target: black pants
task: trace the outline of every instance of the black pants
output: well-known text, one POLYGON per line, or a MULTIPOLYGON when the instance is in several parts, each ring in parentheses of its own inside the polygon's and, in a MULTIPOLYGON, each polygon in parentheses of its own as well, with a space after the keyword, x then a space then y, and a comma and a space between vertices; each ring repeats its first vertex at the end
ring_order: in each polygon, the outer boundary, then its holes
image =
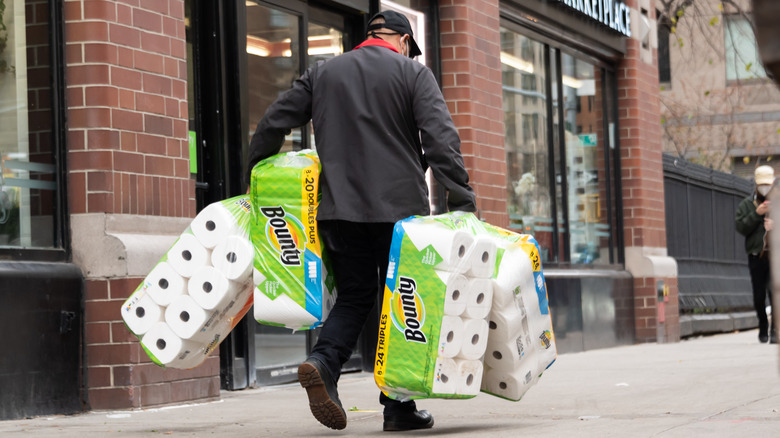
MULTIPOLYGON (((337 297, 336 302, 322 327, 316 344, 310 354, 324 363, 334 380, 338 382, 342 366, 350 357, 369 314, 384 288, 383 284, 387 273, 388 259, 394 223, 358 223, 343 221, 318 221, 319 233, 327 251, 336 281, 337 297)), ((385 414, 392 414, 416 409, 414 402, 400 403, 380 393, 380 401, 385 407, 385 414)))
POLYGON ((770 268, 769 255, 766 254, 762 257, 755 255, 748 255, 748 264, 752 285, 754 306, 759 322, 759 335, 768 335, 769 323, 766 312, 766 308, 767 296, 771 305, 771 293, 770 289, 771 281, 771 272, 770 268))

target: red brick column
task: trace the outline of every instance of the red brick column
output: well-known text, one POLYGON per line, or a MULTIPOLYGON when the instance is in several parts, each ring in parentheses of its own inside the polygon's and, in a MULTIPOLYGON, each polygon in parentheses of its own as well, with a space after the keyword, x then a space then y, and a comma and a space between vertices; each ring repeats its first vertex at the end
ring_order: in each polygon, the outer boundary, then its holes
POLYGON ((502 83, 500 57, 499 0, 443 0, 439 2, 440 14, 442 73, 443 93, 462 141, 462 152, 477 198, 477 206, 483 219, 492 224, 505 227, 509 224, 506 205, 507 193, 506 168, 506 153, 504 147, 504 117, 502 105, 502 83))
MULTIPOLYGON (((110 233, 111 224, 118 221, 131 224, 154 240, 154 228, 162 217, 189 218, 195 215, 194 184, 189 172, 186 50, 183 0, 66 0, 64 4, 68 119, 68 177, 74 261, 80 265, 86 277, 85 339, 88 401, 92 409, 139 407, 214 397, 219 395, 219 366, 217 358, 212 358, 204 365, 192 371, 167 370, 152 364, 136 339, 122 323, 119 310, 122 303, 140 283, 142 275, 127 266, 140 245, 134 248, 110 233)), ((152 265, 163 254, 158 251, 144 256, 152 265)))
POLYGON ((654 0, 628 0, 627 5, 631 8, 632 37, 626 40, 627 52, 618 68, 618 90, 624 229, 626 257, 626 267, 634 277, 636 339, 640 342, 659 341, 677 341, 680 337, 679 316, 677 300, 677 275, 676 262, 667 256, 662 155, 662 128, 660 124, 660 105, 657 60, 657 45, 653 26, 650 31, 650 37, 643 46, 639 29, 641 8, 648 12, 648 17, 654 24, 655 16, 654 0), (658 288, 660 280, 667 289, 667 297, 659 297, 658 288))

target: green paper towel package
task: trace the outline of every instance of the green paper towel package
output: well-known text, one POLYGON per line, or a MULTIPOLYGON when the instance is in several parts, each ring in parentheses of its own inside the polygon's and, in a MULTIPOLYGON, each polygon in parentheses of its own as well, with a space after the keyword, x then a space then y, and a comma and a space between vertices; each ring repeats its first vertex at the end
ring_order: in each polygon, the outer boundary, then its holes
MULTIPOLYGON (((536 354, 536 344, 526 346, 526 353, 540 363, 549 360, 541 370, 550 365, 556 356, 550 321, 540 262, 534 271, 531 267, 529 246, 536 248, 532 237, 515 234, 483 222, 471 213, 453 212, 435 216, 414 216, 398 222, 395 227, 391 248, 381 316, 374 374, 377 384, 389 397, 400 400, 424 398, 472 398, 482 391, 510 399, 517 393, 491 391, 493 380, 499 379, 498 386, 504 387, 508 378, 488 366, 486 352, 498 355, 497 349, 522 335, 526 338, 542 326, 547 342, 545 350, 548 354, 536 354), (519 290, 521 281, 533 285, 534 303, 524 304, 530 299, 527 293, 516 299, 515 289, 519 290), (512 273, 518 260, 527 262, 529 270, 518 276, 512 273), (496 326, 496 316, 507 313, 509 322, 500 320, 506 326, 496 326), (541 279, 542 286, 538 294, 534 278, 541 279), (525 321, 507 309, 517 309, 517 313, 526 316, 525 321)), ((498 369, 512 374, 517 361, 511 361, 511 351, 505 361, 495 361, 498 369)))
POLYGON ((441 398, 471 398, 479 393, 483 367, 481 359, 487 344, 488 326, 484 311, 481 317, 470 317, 465 310, 471 306, 490 307, 492 290, 484 288, 485 282, 475 284, 474 279, 493 277, 497 249, 492 240, 488 238, 484 226, 473 214, 456 212, 443 215, 411 217, 398 222, 395 227, 391 248, 381 316, 375 368, 375 379, 379 387, 392 398, 403 400, 432 397, 441 398), (481 283, 482 288, 470 286, 481 283))
POLYGON ((253 215, 250 230, 250 237, 257 251, 254 264, 256 271, 254 298, 254 316, 259 323, 299 330, 315 328, 324 321, 335 300, 335 290, 332 277, 329 272, 326 255, 317 231, 316 216, 320 198, 319 183, 320 165, 318 156, 314 151, 306 150, 275 155, 258 163, 252 170, 251 191, 253 215))
POLYGON ((121 313, 124 322, 130 331, 140 339, 142 347, 155 364, 166 367, 187 369, 200 365, 248 311, 252 304, 252 265, 254 258, 254 250, 248 237, 251 209, 248 196, 239 196, 209 205, 198 214, 128 299, 122 304, 121 313))

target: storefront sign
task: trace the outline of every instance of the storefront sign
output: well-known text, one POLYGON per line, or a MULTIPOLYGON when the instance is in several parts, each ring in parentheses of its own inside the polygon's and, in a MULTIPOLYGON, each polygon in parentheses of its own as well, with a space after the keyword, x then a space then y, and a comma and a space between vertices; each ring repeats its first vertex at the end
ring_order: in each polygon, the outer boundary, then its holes
POLYGON ((621 33, 626 36, 631 37, 630 20, 630 9, 626 6, 624 2, 617 0, 557 0, 561 3, 621 33))

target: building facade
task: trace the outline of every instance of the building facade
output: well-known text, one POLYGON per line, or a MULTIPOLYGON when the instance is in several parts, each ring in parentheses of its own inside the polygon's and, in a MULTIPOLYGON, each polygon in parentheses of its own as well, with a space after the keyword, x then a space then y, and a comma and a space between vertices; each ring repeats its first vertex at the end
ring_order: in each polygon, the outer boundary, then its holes
MULTIPOLYGON (((480 218, 496 225, 535 236, 541 246, 555 331, 560 353, 639 342, 673 342, 680 339, 676 263, 667 255, 655 9, 653 0, 533 0, 291 1, 263 0, 211 2, 184 0, 7 0, 4 20, 7 43, 0 86, 0 124, 19 140, 3 144, 3 213, 0 231, 0 295, 17 318, 3 319, 3 329, 20 331, 20 342, 39 337, 51 342, 45 349, 61 359, 44 363, 31 354, 23 368, 3 361, 1 369, 18 381, 37 385, 41 375, 58 376, 56 403, 45 407, 35 400, 53 396, 42 390, 13 411, 2 411, 3 418, 89 409, 135 408, 218 398, 221 390, 294 381, 296 370, 316 336, 317 331, 294 333, 244 319, 206 363, 192 370, 163 369, 153 364, 121 321, 119 308, 198 211, 210 203, 245 192, 242 176, 248 140, 268 104, 313 62, 335 56, 360 44, 368 16, 389 7, 408 15, 423 53, 419 60, 429 66, 438 79, 462 141, 462 151, 477 197, 480 218)), ((346 370, 371 370, 376 326, 369 324, 346 370)), ((289 134, 283 150, 317 148, 309 125, 289 134)), ((443 193, 431 180, 433 212, 443 212, 443 193)))
POLYGON ((675 17, 675 21, 663 16, 658 27, 660 48, 659 53, 664 148, 666 152, 697 163, 749 179, 753 179, 753 169, 767 163, 780 172, 777 156, 780 152, 780 90, 768 76, 762 64, 756 41, 752 2, 747 0, 724 3, 708 0, 693 4, 684 9, 671 9, 663 13, 675 17))

